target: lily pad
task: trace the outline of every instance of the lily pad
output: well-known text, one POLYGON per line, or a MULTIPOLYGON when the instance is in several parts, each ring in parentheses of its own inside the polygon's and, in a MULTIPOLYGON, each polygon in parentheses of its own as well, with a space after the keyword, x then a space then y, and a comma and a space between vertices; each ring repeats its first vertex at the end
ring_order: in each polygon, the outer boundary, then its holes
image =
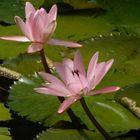
POLYGON ((105 13, 105 18, 112 24, 116 26, 116 30, 118 28, 120 30, 124 32, 129 34, 136 35, 138 37, 140 37, 140 17, 139 19, 140 12, 139 8, 140 6, 140 2, 136 0, 116 0, 118 1, 112 0, 94 0, 96 1, 92 0, 95 2, 98 4, 99 4, 107 10, 106 15, 105 13))
POLYGON ((30 119, 31 121, 40 122, 44 123, 46 126, 50 126, 56 123, 61 120, 70 121, 69 116, 68 118, 67 114, 59 115, 57 113, 57 109, 59 105, 60 104, 58 99, 56 98, 58 97, 51 96, 47 96, 37 93, 33 90, 35 87, 39 87, 40 85, 43 81, 40 79, 33 77, 33 80, 32 80, 25 78, 21 78, 16 84, 11 87, 9 98, 9 105, 12 110, 16 111, 19 115, 23 116, 27 116, 27 119, 30 119))
POLYGON ((67 140, 65 139, 70 140, 92 140, 94 139, 103 140, 103 135, 102 137, 99 133, 86 130, 82 130, 81 128, 81 130, 67 129, 64 130, 60 129, 49 129, 49 130, 42 132, 44 133, 39 134, 38 138, 35 140, 57 140, 55 139, 60 140, 67 140))
MULTIPOLYGON (((64 139, 71 140, 92 140, 94 139, 98 140, 102 140, 105 138, 102 135, 97 132, 93 131, 91 131, 83 129, 78 130, 72 129, 48 129, 47 131, 43 131, 43 132, 39 134, 35 140, 57 140, 55 139, 60 140, 66 140, 64 139)), ((117 138, 113 137, 114 140, 134 140, 137 138, 133 137, 121 136, 117 138)))
POLYGON ((57 24, 58 22, 57 28, 55 34, 56 37, 62 39, 72 40, 74 41, 85 40, 91 37, 91 36, 108 35, 112 32, 113 28, 113 26, 109 24, 109 22, 105 20, 102 16, 96 16, 94 13, 90 15, 84 15, 84 16, 79 14, 79 15, 74 14, 72 15, 62 15, 58 16, 58 19, 57 24))
POLYGON ((35 72, 42 71, 44 70, 42 65, 41 62, 39 54, 38 53, 36 54, 19 54, 18 56, 11 58, 8 59, 3 62, 3 66, 13 70, 22 74, 25 75, 33 74, 35 72))
MULTIPOLYGON (((9 101, 9 105, 12 110, 16 111, 19 115, 24 116, 25 116, 29 119, 36 122, 36 121, 44 123, 46 126, 50 126, 62 120, 66 121, 70 121, 66 113, 59 115, 57 114, 57 110, 60 104, 58 101, 57 97, 45 95, 40 94, 33 91, 33 88, 38 87, 39 87, 42 80, 37 78, 38 77, 33 77, 32 80, 23 78, 18 82, 14 85, 12 87, 10 91, 9 101)), ((124 133, 132 129, 138 129, 140 126, 140 120, 128 110, 117 102, 115 102, 113 94, 108 94, 110 95, 102 95, 91 97, 87 97, 86 100, 88 105, 90 109, 97 119, 105 129, 109 132, 115 132, 113 133, 119 132, 116 135, 124 133), (133 119, 133 124, 132 122, 133 119)), ((95 128, 91 123, 90 121, 84 112, 84 111, 79 103, 77 101, 72 107, 72 109, 77 116, 82 120, 84 124, 86 124, 89 129, 94 130, 95 128)))
POLYGON ((130 110, 140 119, 140 84, 136 84, 134 85, 128 86, 124 88, 117 94, 116 95, 115 97, 116 101, 120 102, 120 103, 130 110))
POLYGON ((105 77, 103 81, 101 82, 100 87, 110 85, 110 83, 113 85, 121 86, 121 87, 135 83, 139 83, 140 79, 140 67, 139 63, 140 57, 140 49, 139 44, 140 46, 140 42, 139 38, 134 37, 125 35, 113 35, 111 34, 110 36, 94 37, 93 37, 90 39, 85 41, 84 45, 80 50, 82 54, 86 67, 87 67, 88 63, 92 56, 96 51, 99 51, 99 61, 106 61, 110 59, 114 59, 114 63, 109 72, 105 77), (84 53, 87 52, 89 53, 84 53))
MULTIPOLYGON (((125 133, 132 129, 139 129, 140 127, 140 120, 128 110, 120 104, 117 102, 115 102, 114 97, 110 95, 106 94, 107 95, 100 95, 92 97, 87 97, 85 98, 88 106, 93 115, 95 116, 97 120, 101 125, 107 132, 112 132, 112 135, 119 135, 123 133, 125 133), (132 122, 133 119, 133 124, 132 122), (117 133, 118 131, 118 134, 117 133)), ((76 105, 71 108, 75 111, 73 112, 78 115, 81 119, 88 127, 90 129, 94 130, 95 128, 86 115, 80 105, 80 104, 77 103, 76 105)))
POLYGON ((14 22, 15 24, 14 20, 14 16, 18 15, 19 16, 24 17, 24 3, 18 0, 9 0, 11 1, 7 0, 1 0, 0 3, 0 21, 7 23, 13 24, 14 22))
POLYGON ((100 8, 98 7, 100 6, 95 3, 91 1, 90 2, 87 0, 62 0, 66 3, 67 3, 73 7, 75 8, 73 9, 87 9, 100 8))
MULTIPOLYGON (((4 59, 14 56, 19 55, 17 54, 26 52, 26 49, 29 44, 30 43, 26 43, 14 42, 10 41, 0 40, 0 59, 4 59)), ((14 36, 22 34, 20 32, 20 31, 16 25, 10 25, 12 26, 8 26, 4 27, 5 26, 0 26, 0 36, 14 36)))
POLYGON ((11 119, 11 114, 9 113, 9 109, 8 109, 5 107, 4 106, 1 102, 0 105, 0 121, 5 121, 11 119))

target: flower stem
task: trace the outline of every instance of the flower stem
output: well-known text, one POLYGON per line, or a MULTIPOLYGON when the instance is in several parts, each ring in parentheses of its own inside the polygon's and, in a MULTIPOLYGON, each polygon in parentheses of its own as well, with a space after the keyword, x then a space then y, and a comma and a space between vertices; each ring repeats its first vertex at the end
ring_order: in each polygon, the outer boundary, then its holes
POLYGON ((45 56, 45 54, 43 48, 40 52, 40 55, 43 66, 45 70, 45 72, 50 73, 51 73, 51 72, 47 63, 45 56))
POLYGON ((100 132, 106 139, 107 140, 113 140, 113 139, 102 127, 97 121, 96 119, 90 111, 83 97, 82 99, 81 97, 80 102, 84 110, 89 118, 93 124, 95 127, 96 125, 96 127, 100 132))
MULTIPOLYGON (((71 119, 74 126, 74 127, 78 128, 82 127, 81 126, 79 119, 77 117, 70 108, 67 110, 67 112, 70 118, 71 119)), ((43 66, 46 73, 51 73, 51 72, 49 68, 48 64, 46 60, 44 50, 43 49, 40 51, 40 55, 43 66)), ((61 103, 66 99, 64 97, 58 97, 58 99, 61 103)))

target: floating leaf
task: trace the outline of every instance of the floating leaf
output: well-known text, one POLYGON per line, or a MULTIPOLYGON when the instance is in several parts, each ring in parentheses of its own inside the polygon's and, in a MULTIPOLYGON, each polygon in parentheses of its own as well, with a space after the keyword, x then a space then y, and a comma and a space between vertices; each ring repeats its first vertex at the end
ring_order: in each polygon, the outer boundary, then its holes
POLYGON ((63 130, 59 129, 49 129, 49 130, 42 132, 44 133, 39 134, 38 138, 35 140, 57 140, 55 139, 60 140, 67 140, 65 139, 70 140, 92 140, 94 139, 99 140, 103 140, 103 135, 102 137, 99 133, 86 130, 79 129, 81 130, 67 129, 63 130))
POLYGON ((0 105, 0 121, 3 121, 11 119, 10 115, 11 117, 11 114, 9 112, 9 111, 10 110, 5 107, 4 106, 1 102, 0 105))
MULTIPOLYGON (((16 111, 19 115, 23 116, 27 116, 27 118, 33 121, 38 121, 43 123, 47 126, 50 126, 56 123, 61 120, 70 121, 66 113, 59 115, 57 114, 57 110, 60 104, 57 99, 57 97, 44 95, 36 93, 32 90, 34 89, 32 88, 39 87, 42 81, 37 78, 32 78, 32 80, 28 79, 22 79, 14 85, 12 87, 10 91, 9 101, 9 105, 12 110, 16 111)), ((86 100, 88 105, 90 109, 97 119, 105 129, 109 132, 113 132, 117 135, 122 133, 126 133, 128 131, 132 129, 138 129, 140 126, 140 120, 136 117, 128 110, 113 99, 114 98, 113 94, 108 94, 110 95, 102 95, 91 97, 87 97, 86 100), (119 132, 118 134, 115 132, 119 132), (132 122, 133 119, 133 124, 132 122)), ((88 126, 88 128, 93 130, 95 129, 86 115, 83 110, 79 102, 76 102, 72 107, 72 109, 77 116, 88 126)))
POLYGON ((105 86, 110 85, 110 82, 113 85, 121 86, 121 87, 135 83, 139 83, 140 79, 140 67, 139 63, 140 57, 140 49, 139 45, 140 43, 140 39, 138 38, 133 37, 124 35, 113 35, 111 34, 110 36, 96 37, 94 37, 90 39, 85 41, 84 46, 81 48, 80 49, 86 65, 86 67, 93 54, 97 51, 99 51, 99 55, 100 55, 99 59, 101 59, 98 61, 106 61, 113 58, 114 60, 113 66, 112 67, 108 74, 106 75, 104 79, 101 83, 100 86, 105 86), (89 53, 84 53, 87 52, 89 53))
POLYGON ((62 15, 58 16, 58 22, 57 20, 58 25, 55 33, 55 37, 63 39, 72 40, 74 41, 85 40, 91 37, 92 36, 96 36, 101 34, 103 35, 107 35, 111 33, 113 29, 112 27, 113 26, 108 23, 110 22, 108 22, 100 16, 96 16, 94 13, 91 15, 72 15, 62 15))
MULTIPOLYGON (((11 41, 0 40, 0 59, 6 59, 6 58, 18 55, 19 53, 23 53, 25 52, 27 47, 30 44, 28 43, 13 42, 11 41)), ((14 36, 22 34, 20 32, 20 31, 16 25, 12 25, 10 26, 5 26, 7 27, 1 26, 0 27, 0 36, 14 36)))
MULTIPOLYGON (((125 133, 130 130, 132 129, 136 129, 140 128, 140 120, 128 110, 120 104, 114 101, 112 94, 107 94, 105 95, 100 95, 92 97, 87 97, 85 98, 89 108, 90 108, 90 110, 94 115, 98 121, 106 131, 114 133, 117 135, 122 134, 120 133, 125 133), (132 122, 133 119, 133 124, 132 122), (118 131, 118 134, 117 133, 118 131)), ((77 103, 72 109, 74 110, 75 114, 77 114, 81 119, 88 127, 89 128, 93 130, 94 129, 95 129, 90 121, 84 112, 85 111, 81 108, 80 104, 77 103)))
POLYGON ((18 15, 19 16, 24 17, 24 3, 19 0, 9 0, 11 1, 7 0, 1 0, 0 3, 0 21, 7 23, 13 24, 14 22, 15 24, 14 20, 14 16, 18 15))
POLYGON ((63 0, 64 2, 69 4, 70 5, 74 7, 74 9, 86 9, 99 8, 99 5, 95 4, 97 3, 90 2, 86 0, 63 0))
POLYGON ((24 75, 27 75, 35 73, 33 72, 43 71, 43 69, 40 58, 40 57, 38 53, 36 54, 19 54, 18 56, 11 58, 8 59, 3 62, 3 66, 18 72, 24 75))
POLYGON ((124 88, 117 94, 116 93, 115 99, 127 108, 130 109, 140 120, 140 84, 136 84, 134 85, 128 86, 124 88))
POLYGON ((139 19, 140 12, 139 7, 140 9, 140 2, 137 0, 116 0, 118 1, 114 0, 96 0, 93 2, 95 2, 102 5, 107 11, 105 16, 108 20, 111 23, 117 26, 118 29, 124 32, 135 35, 139 37, 140 37, 140 17, 139 19))
MULTIPOLYGON (((93 131, 91 131, 83 129, 78 130, 74 129, 48 129, 47 131, 43 131, 43 132, 39 134, 35 140, 57 140, 55 139, 60 140, 67 140, 65 139, 70 140, 94 140, 92 139, 99 140, 103 140, 104 138, 100 133, 93 131)), ((131 136, 132 137, 123 136, 119 136, 118 138, 113 137, 114 140, 136 140, 136 138, 131 136)))
POLYGON ((41 122, 45 124, 46 126, 50 126, 61 120, 63 120, 70 121, 68 116, 66 115, 68 114, 59 115, 57 114, 57 110, 60 104, 58 99, 57 98, 57 97, 52 96, 48 96, 37 93, 33 90, 35 87, 39 87, 42 80, 37 78, 32 78, 35 80, 31 80, 26 78, 21 78, 20 81, 13 85, 10 91, 9 101, 9 105, 11 109, 17 112, 18 112, 19 115, 23 116, 27 116, 27 118, 33 121, 41 122))
POLYGON ((0 140, 12 140, 12 138, 8 135, 10 135, 8 129, 9 128, 4 127, 0 127, 0 140))

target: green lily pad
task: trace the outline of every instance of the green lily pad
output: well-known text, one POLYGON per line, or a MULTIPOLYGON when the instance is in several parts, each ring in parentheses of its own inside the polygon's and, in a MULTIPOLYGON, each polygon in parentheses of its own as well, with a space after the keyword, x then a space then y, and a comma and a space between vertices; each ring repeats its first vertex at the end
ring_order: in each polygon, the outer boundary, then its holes
MULTIPOLYGON (((140 120, 128 110, 120 104, 114 100, 113 95, 111 98, 111 94, 108 94, 104 95, 100 95, 92 97, 87 97, 85 98, 88 106, 90 109, 90 110, 97 120, 106 131, 109 132, 115 133, 115 135, 121 135, 119 134, 125 133, 132 129, 136 129, 140 128, 140 120), (133 124, 132 122, 133 119, 133 124), (117 133, 118 131, 118 134, 117 133)), ((71 108, 75 111, 73 112, 78 115, 81 119, 88 127, 90 129, 94 130, 95 128, 86 115, 80 105, 80 104, 77 103, 76 105, 71 108)))
POLYGON ((130 110, 140 119, 140 84, 136 84, 134 85, 128 86, 124 88, 118 93, 117 93, 115 97, 116 101, 120 102, 120 103, 130 110))
MULTIPOLYGON (((18 82, 14 85, 12 87, 10 91, 9 101, 9 105, 12 110, 16 111, 19 115, 24 116, 33 121, 38 121, 43 123, 47 126, 50 126, 56 123, 61 120, 70 121, 66 113, 59 115, 57 114, 57 110, 60 104, 58 101, 57 97, 45 95, 40 94, 33 91, 33 88, 38 87, 39 87, 42 80, 34 77, 33 76, 32 80, 23 78, 18 82)), ((102 95, 91 97, 86 97, 86 100, 88 105, 90 109, 102 126, 105 129, 109 132, 113 132, 117 134, 116 135, 124 133, 132 129, 138 129, 140 126, 140 120, 128 110, 120 104, 117 102, 115 102, 113 94, 109 94, 107 95, 102 95), (132 122, 133 119, 133 124, 132 122)), ((90 121, 84 112, 84 111, 79 103, 77 101, 72 107, 72 109, 77 116, 82 120, 84 124, 86 124, 88 128, 94 130, 95 128, 91 123, 90 121)))
MULTIPOLYGON (((26 43, 14 42, 10 41, 0 40, 0 59, 4 59, 18 55, 19 53, 23 53, 26 52, 26 49, 29 44, 30 43, 26 43)), ((0 36, 14 36, 22 34, 20 32, 20 31, 16 25, 11 25, 13 26, 9 26, 3 27, 5 26, 0 26, 0 36)))
POLYGON ((113 85, 121 86, 121 87, 132 84, 137 83, 139 83, 140 79, 140 67, 139 63, 140 57, 140 49, 139 44, 140 46, 140 42, 139 38, 131 37, 133 36, 119 35, 109 35, 111 36, 95 37, 85 41, 84 45, 80 50, 82 54, 84 62, 87 68, 88 63, 92 56, 96 51, 99 51, 99 61, 106 61, 113 58, 114 60, 114 62, 110 70, 103 80, 99 86, 99 87, 106 86, 110 85, 110 83, 113 85), (87 52, 89 53, 84 53, 87 52))
POLYGON ((57 23, 58 23, 57 28, 55 33, 55 37, 62 39, 70 40, 74 41, 85 40, 91 37, 92 36, 107 35, 111 33, 113 29, 113 26, 108 23, 105 19, 100 16, 97 16, 97 18, 93 12, 93 15, 73 15, 62 15, 58 16, 58 20, 57 23))
MULTIPOLYGON (((14 18, 14 16, 19 16, 23 18, 24 18, 24 14, 25 4, 26 0, 9 0, 11 1, 7 0, 1 0, 0 3, 0 21, 5 22, 3 23, 13 24, 15 23, 14 18)), ((33 0, 27 0, 30 2, 37 8, 38 8, 43 4, 44 0, 37 0, 39 1, 33 0)))
POLYGON ((33 90, 35 87, 39 87, 43 80, 33 77, 33 80, 28 79, 26 78, 22 78, 11 87, 9 98, 9 105, 11 109, 17 112, 18 112, 19 115, 23 116, 27 116, 27 119, 30 119, 31 121, 40 122, 44 123, 46 126, 50 126, 61 120, 70 121, 69 116, 68 118, 67 114, 59 115, 57 113, 57 109, 60 104, 58 99, 56 98, 58 97, 51 96, 47 96, 37 93, 33 90))
MULTIPOLYGON (((64 139, 71 140, 91 140, 95 139, 98 140, 102 140, 105 138, 102 135, 97 132, 95 132, 83 129, 78 130, 72 129, 48 129, 47 131, 43 131, 43 132, 39 134, 35 140, 57 140, 55 139, 60 140, 66 140, 64 139)), ((117 138, 113 137, 114 140, 134 140, 137 138, 133 137, 128 137, 124 136, 126 137, 121 137, 117 138)))
POLYGON ((24 17, 24 3, 18 0, 9 0, 11 1, 7 0, 1 0, 0 3, 0 21, 7 23, 13 24, 14 22, 15 24, 14 20, 14 16, 18 15, 19 16, 24 17))
POLYGON ((0 105, 0 121, 5 121, 11 119, 11 114, 9 113, 9 109, 8 109, 5 107, 4 106, 1 102, 0 105))
POLYGON ((129 34, 135 35, 139 37, 140 37, 140 21, 139 14, 140 16, 140 11, 139 9, 140 5, 139 1, 135 0, 116 0, 118 1, 112 0, 95 0, 96 3, 99 4, 107 10, 105 17, 110 23, 115 25, 118 29, 129 34))
POLYGON ((33 73, 35 72, 42 71, 44 70, 42 65, 41 62, 39 54, 19 54, 18 56, 11 58, 8 59, 3 62, 3 66, 7 68, 11 69, 24 75, 34 74, 33 73))
POLYGON ((81 130, 67 129, 64 130, 60 129, 49 129, 49 130, 42 132, 44 133, 39 134, 38 138, 35 140, 57 140, 55 139, 60 140, 67 140, 65 139, 70 140, 91 140, 95 139, 99 140, 103 140, 103 135, 102 137, 99 133, 86 130, 82 130, 81 128, 81 130))
POLYGON ((99 5, 95 4, 97 3, 86 1, 88 0, 63 0, 64 2, 72 6, 73 7, 75 8, 73 9, 88 9, 99 8, 99 5))
POLYGON ((12 140, 12 138, 8 135, 10 135, 8 129, 9 128, 4 127, 0 127, 0 139, 3 140, 12 140))

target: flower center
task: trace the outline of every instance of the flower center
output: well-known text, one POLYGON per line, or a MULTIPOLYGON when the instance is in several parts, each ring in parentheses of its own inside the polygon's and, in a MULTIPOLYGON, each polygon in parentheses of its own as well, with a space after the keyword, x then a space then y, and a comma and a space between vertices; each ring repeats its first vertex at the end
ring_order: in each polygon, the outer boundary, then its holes
POLYGON ((78 77, 79 75, 79 71, 78 70, 74 70, 73 72, 72 70, 73 77, 74 75, 75 73, 78 77))

